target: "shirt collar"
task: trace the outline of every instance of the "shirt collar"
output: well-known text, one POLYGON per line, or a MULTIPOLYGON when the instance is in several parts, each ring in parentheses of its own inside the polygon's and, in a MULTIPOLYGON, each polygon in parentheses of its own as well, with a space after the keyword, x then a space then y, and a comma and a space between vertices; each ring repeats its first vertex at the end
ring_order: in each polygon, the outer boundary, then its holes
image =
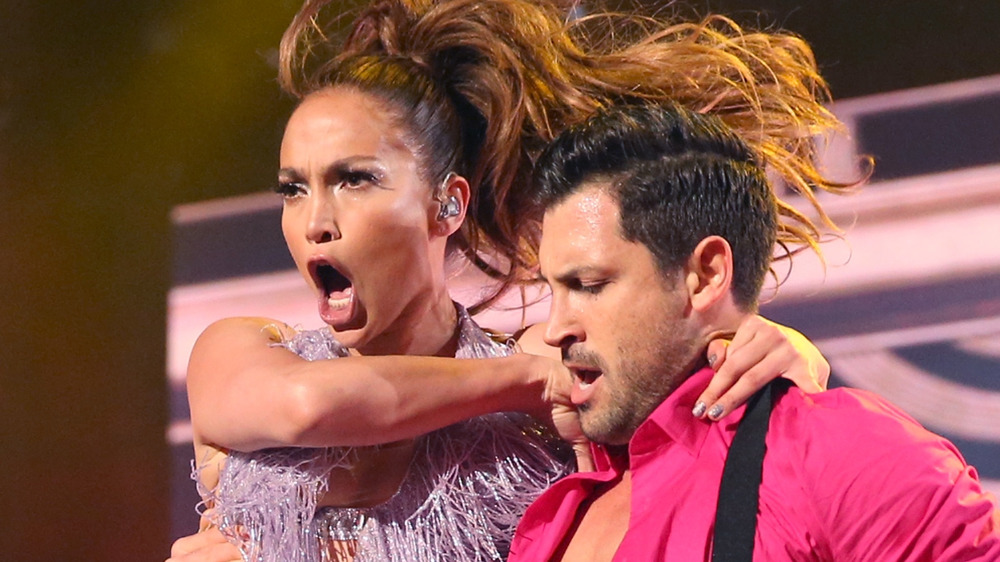
POLYGON ((630 455, 641 454, 664 444, 663 434, 695 454, 699 451, 713 423, 706 419, 697 419, 692 414, 692 410, 698 397, 707 386, 714 372, 711 368, 705 367, 689 377, 667 397, 639 427, 631 439, 629 446, 630 455))

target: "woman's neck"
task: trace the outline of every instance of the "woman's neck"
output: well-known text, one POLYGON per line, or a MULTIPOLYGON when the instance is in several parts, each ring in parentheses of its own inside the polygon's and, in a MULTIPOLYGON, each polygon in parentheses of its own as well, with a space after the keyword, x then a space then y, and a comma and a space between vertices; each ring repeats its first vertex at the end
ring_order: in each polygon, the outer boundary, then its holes
POLYGON ((417 299, 406 308, 392 328, 370 343, 357 350, 360 355, 416 355, 453 357, 457 348, 458 332, 458 315, 455 305, 445 289, 431 298, 417 299))

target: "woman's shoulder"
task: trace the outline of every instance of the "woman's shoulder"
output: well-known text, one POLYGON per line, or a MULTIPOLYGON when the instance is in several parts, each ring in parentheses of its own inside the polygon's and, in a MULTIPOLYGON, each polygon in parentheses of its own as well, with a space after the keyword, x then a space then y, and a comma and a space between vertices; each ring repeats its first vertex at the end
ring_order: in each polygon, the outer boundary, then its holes
POLYGON ((203 334, 202 338, 208 337, 219 343, 231 342, 239 340, 242 345, 282 347, 308 360, 330 359, 349 355, 349 349, 338 341, 331 330, 327 327, 312 329, 302 329, 271 318, 259 317, 234 317, 217 321, 208 327, 203 334))
POLYGON ((515 334, 514 338, 520 351, 526 353, 543 356, 555 359, 561 359, 561 355, 559 349, 548 345, 544 340, 546 326, 545 322, 537 324, 531 325, 523 329, 515 334))
POLYGON ((205 370, 209 375, 217 371, 216 365, 239 363, 238 358, 253 362, 260 359, 259 353, 270 348, 284 348, 307 360, 324 359, 349 355, 347 348, 337 341, 329 329, 303 330, 273 318, 259 317, 231 317, 215 321, 204 329, 193 346, 189 366, 189 377, 193 366, 208 365, 209 369, 192 369, 197 373, 205 370))
POLYGON ((202 333, 198 340, 209 339, 243 337, 249 334, 258 335, 279 343, 292 338, 297 334, 298 330, 279 320, 263 317, 229 317, 212 322, 202 333))

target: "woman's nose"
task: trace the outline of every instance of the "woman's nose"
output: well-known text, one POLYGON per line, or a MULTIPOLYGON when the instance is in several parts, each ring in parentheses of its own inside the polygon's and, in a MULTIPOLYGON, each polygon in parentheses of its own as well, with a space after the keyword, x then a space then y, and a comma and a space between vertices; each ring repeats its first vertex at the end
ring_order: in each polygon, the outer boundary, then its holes
POLYGON ((335 205, 332 197, 320 195, 311 198, 306 236, 309 241, 319 244, 329 242, 340 238, 340 233, 337 224, 336 218, 335 205))

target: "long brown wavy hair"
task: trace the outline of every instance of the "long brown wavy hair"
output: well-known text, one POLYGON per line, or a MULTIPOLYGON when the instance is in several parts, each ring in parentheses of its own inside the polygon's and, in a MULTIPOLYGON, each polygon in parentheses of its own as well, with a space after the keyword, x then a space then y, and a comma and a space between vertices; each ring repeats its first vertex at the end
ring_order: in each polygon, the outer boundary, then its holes
POLYGON ((808 43, 788 32, 746 31, 725 16, 714 15, 695 22, 607 12, 572 20, 551 0, 375 0, 364 8, 338 40, 339 18, 329 0, 307 0, 281 39, 279 79, 284 90, 299 98, 332 86, 347 86, 371 93, 392 109, 412 137, 427 180, 437 183, 453 170, 469 179, 473 194, 465 225, 455 242, 476 265, 501 281, 494 292, 476 309, 490 305, 509 285, 528 278, 535 265, 539 222, 532 204, 531 173, 535 157, 559 132, 611 104, 640 100, 673 102, 694 111, 714 114, 743 137, 786 190, 804 197, 819 219, 815 221, 781 197, 778 241, 787 257, 807 247, 818 251, 823 234, 839 232, 817 198, 817 191, 845 193, 860 182, 840 183, 824 177, 816 168, 814 138, 838 128, 840 124, 824 105, 830 96, 808 43))

